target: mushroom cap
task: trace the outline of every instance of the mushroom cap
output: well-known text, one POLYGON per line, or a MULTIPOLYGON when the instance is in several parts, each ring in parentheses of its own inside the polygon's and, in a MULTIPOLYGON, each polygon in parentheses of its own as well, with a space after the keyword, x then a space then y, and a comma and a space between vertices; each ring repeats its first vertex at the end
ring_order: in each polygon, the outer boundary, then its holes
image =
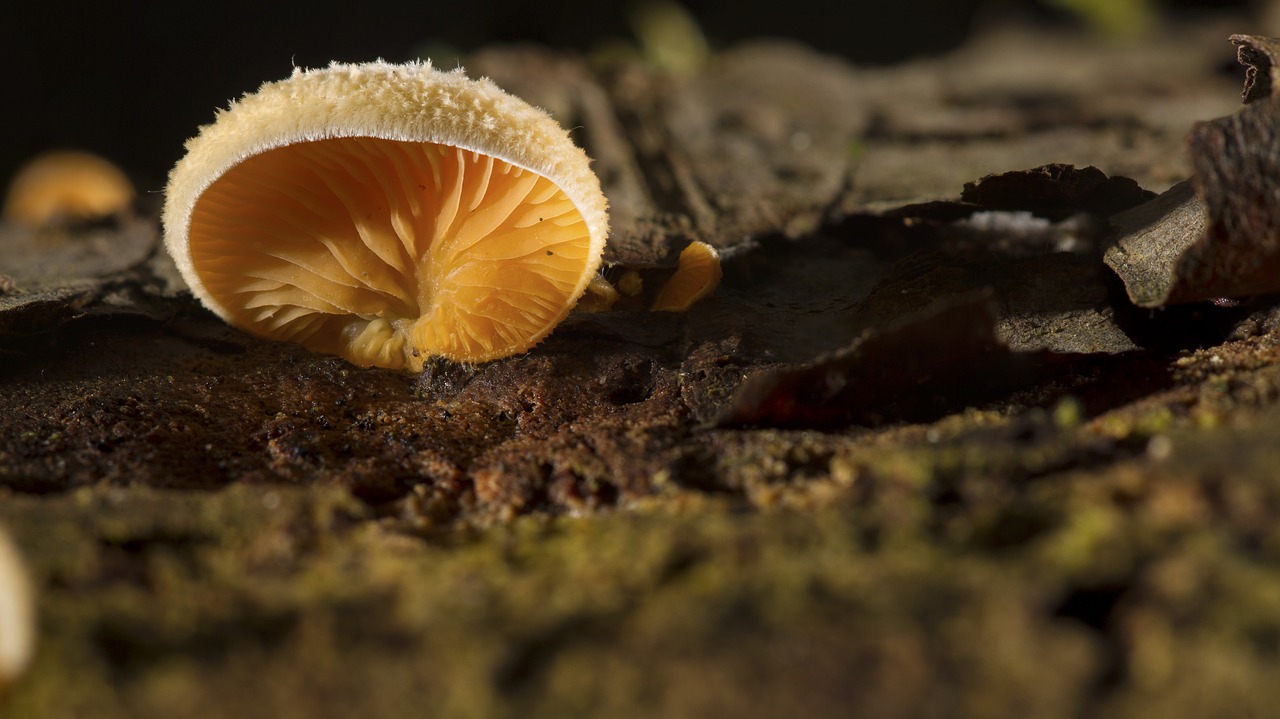
POLYGON ((295 71, 289 79, 266 84, 233 104, 186 145, 187 153, 170 174, 163 217, 166 246, 196 297, 226 321, 259 336, 296 341, 316 351, 338 354, 357 364, 419 370, 426 356, 436 355, 463 362, 485 361, 525 351, 543 339, 568 314, 597 271, 607 234, 607 204, 586 155, 548 114, 508 94, 487 79, 471 80, 459 69, 442 73, 428 63, 392 64, 380 61, 295 71))
POLYGON ((127 208, 136 196, 133 186, 123 171, 109 161, 95 154, 76 150, 53 150, 43 153, 26 163, 15 175, 10 184, 2 213, 7 220, 32 227, 37 227, 61 219, 91 219, 108 216, 127 208))

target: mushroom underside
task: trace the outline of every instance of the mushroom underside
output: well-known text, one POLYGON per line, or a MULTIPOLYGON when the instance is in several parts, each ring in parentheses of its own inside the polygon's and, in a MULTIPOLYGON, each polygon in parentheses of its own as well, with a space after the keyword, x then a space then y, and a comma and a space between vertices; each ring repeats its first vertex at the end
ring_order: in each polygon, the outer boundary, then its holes
POLYGON ((197 198, 188 230, 189 252, 200 283, 226 320, 259 336, 296 342, 317 351, 340 355, 358 365, 419 370, 426 356, 439 355, 458 361, 484 361, 524 351, 541 340, 571 309, 591 275, 591 239, 581 212, 555 183, 540 174, 486 154, 442 144, 363 137, 345 137, 290 144, 249 157, 220 176, 197 198))

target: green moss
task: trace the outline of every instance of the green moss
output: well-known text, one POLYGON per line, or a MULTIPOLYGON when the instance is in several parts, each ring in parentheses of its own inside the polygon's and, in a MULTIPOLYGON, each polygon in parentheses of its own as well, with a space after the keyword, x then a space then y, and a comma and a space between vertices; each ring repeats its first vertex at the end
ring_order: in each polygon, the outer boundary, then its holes
MULTIPOLYGON (((655 512, 578 520, 523 518, 462 545, 434 546, 399 532, 395 524, 356 522, 342 493, 245 488, 195 496, 140 490, 9 501, 4 510, 43 584, 41 659, 12 697, 12 716, 162 716, 182 707, 184 716, 346 716, 414 708, 462 716, 558 716, 595 710, 613 716, 692 716, 713 700, 761 716, 796 700, 818 711, 833 711, 847 700, 842 677, 849 663, 903 661, 902 650, 930 666, 919 679, 941 670, 995 687, 1018 652, 980 659, 971 647, 997 626, 1002 610, 980 608, 991 600, 1028 616, 1016 586, 983 561, 965 562, 914 541, 874 550, 843 512, 739 514, 710 503, 688 513, 655 512), (954 623, 956 658, 924 656, 931 641, 914 621, 954 623)), ((1042 677, 1033 698, 1071 693, 1084 678, 1082 639, 1064 640, 1075 671, 1042 677)), ((1032 621, 1021 640, 1028 648, 1062 632, 1050 623, 1032 621)), ((868 703, 899 701, 883 692, 866 697, 868 703)), ((970 691, 956 684, 941 695, 970 691)))
POLYGON ((1084 408, 1080 401, 1073 397, 1064 397, 1053 407, 1053 421, 1060 430, 1073 430, 1080 426, 1084 419, 1084 408))
POLYGON ((1082 711, 1118 716, 1147 701, 1165 717, 1198 716, 1193 707, 1254 705, 1230 692, 1243 677, 1259 680, 1279 668, 1280 582, 1269 569, 1280 557, 1275 409, 1258 415, 1252 426, 1204 431, 1148 407, 1135 426, 1168 428, 1164 459, 1140 457, 1089 473, 1069 468, 1097 438, 1092 424, 1065 432, 1055 413, 1030 418, 1048 433, 1026 448, 1013 441, 1018 423, 940 424, 929 430, 866 435, 860 449, 837 449, 819 434, 769 434, 782 464, 748 480, 776 487, 787 509, 745 510, 740 497, 691 493, 674 485, 643 509, 573 519, 531 515, 485 530, 434 531, 425 537, 410 519, 378 518, 340 489, 241 486, 201 493, 100 487, 45 498, 10 496, 0 507, 41 587, 41 645, 35 666, 11 694, 8 717, 390 716, 424 712, 454 716, 696 716, 724 706, 743 716, 775 716, 794 706, 816 713, 1078 716, 1082 711), (1089 686, 1115 661, 1125 668, 1126 682, 1090 700, 1089 686), (805 466, 808 480, 774 484, 805 466))
POLYGON ((1147 32, 1156 24, 1158 14, 1152 0, 1051 0, 1056 4, 1076 14, 1083 20, 1097 33, 1114 37, 1134 37, 1147 32))

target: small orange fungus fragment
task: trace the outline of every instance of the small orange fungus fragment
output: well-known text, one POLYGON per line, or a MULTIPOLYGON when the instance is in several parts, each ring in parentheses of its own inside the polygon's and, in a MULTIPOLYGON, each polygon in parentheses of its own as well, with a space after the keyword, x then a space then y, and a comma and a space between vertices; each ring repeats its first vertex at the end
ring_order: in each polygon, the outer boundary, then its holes
POLYGON ((616 288, 600 275, 596 275, 588 286, 586 291, 576 307, 577 311, 589 313, 605 312, 610 310, 619 299, 619 294, 616 288))
POLYGON ((656 311, 686 311, 694 304, 712 293, 718 285, 722 276, 719 254, 712 246, 703 242, 694 241, 679 254, 676 270, 659 292, 650 309, 656 311))
POLYGON ((22 167, 14 177, 9 187, 4 206, 4 216, 6 220, 31 227, 38 227, 60 219, 85 220, 110 216, 127 208, 135 198, 135 190, 126 175, 112 163, 96 155, 81 151, 59 150, 40 154, 22 167))
POLYGON ((460 70, 441 72, 425 62, 402 65, 378 62, 299 71, 242 98, 187 143, 187 153, 170 175, 163 218, 166 246, 193 292, 210 309, 231 324, 262 337, 296 342, 316 351, 342 356, 355 364, 419 371, 431 355, 462 362, 484 362, 525 351, 542 340, 566 317, 597 274, 607 233, 607 204, 586 155, 550 116, 501 90, 489 80, 471 80, 460 70))
POLYGON ((617 290, 622 294, 628 297, 637 297, 642 293, 644 288, 643 279, 637 270, 626 270, 619 279, 617 283, 617 290))

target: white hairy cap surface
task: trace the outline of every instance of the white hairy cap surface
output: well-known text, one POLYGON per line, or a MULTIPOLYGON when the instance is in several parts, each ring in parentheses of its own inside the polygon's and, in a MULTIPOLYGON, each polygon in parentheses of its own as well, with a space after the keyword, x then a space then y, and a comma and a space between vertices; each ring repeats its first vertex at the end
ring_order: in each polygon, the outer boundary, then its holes
POLYGON ((442 73, 428 63, 394 64, 379 62, 296 71, 233 103, 186 145, 187 153, 170 174, 163 217, 166 245, 188 285, 205 306, 230 323, 264 338, 295 341, 314 350, 342 356, 356 364, 418 370, 428 355, 475 363, 523 352, 542 340, 572 309, 598 269, 607 234, 607 204, 586 155, 548 114, 503 91, 487 79, 471 80, 459 69, 442 73))

